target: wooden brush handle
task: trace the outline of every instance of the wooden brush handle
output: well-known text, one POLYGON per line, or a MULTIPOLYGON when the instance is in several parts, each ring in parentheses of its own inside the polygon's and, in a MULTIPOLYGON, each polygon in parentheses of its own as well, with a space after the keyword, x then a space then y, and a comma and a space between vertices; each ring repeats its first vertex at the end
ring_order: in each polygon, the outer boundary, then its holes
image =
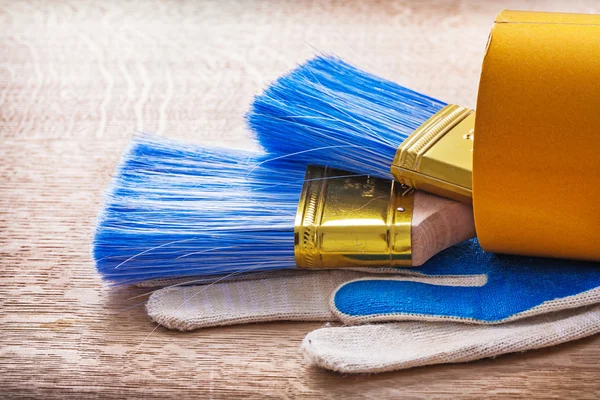
POLYGON ((436 254, 449 247, 476 236, 472 206, 416 190, 414 200, 414 207, 411 227, 412 257, 412 266, 420 266, 436 254))

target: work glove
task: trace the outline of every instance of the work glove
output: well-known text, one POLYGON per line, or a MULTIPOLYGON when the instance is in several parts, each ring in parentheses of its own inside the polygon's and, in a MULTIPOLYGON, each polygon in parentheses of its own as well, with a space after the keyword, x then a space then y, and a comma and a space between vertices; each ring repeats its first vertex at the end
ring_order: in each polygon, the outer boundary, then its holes
POLYGON ((339 321, 349 326, 320 328, 308 334, 301 344, 302 351, 312 364, 343 373, 375 373, 431 364, 468 361, 508 353, 549 346, 588 336, 600 331, 600 264, 563 260, 497 255, 483 252, 475 239, 441 252, 420 268, 378 270, 381 274, 344 270, 316 271, 283 271, 250 275, 236 281, 219 278, 212 283, 187 285, 183 282, 155 291, 148 300, 146 308, 151 319, 169 329, 190 330, 212 326, 271 321, 339 321))

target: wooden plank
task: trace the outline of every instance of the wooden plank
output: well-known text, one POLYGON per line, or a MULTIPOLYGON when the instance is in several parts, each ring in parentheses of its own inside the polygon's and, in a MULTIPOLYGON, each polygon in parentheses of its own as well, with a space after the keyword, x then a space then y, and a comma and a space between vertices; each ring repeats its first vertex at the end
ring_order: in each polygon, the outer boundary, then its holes
POLYGON ((600 12, 597 1, 421 2, 311 2, 239 1, 207 2, 177 1, 96 2, 73 1, 47 3, 34 1, 0 3, 0 258, 0 381, 3 394, 18 397, 195 397, 360 398, 457 396, 598 397, 597 373, 600 362, 600 338, 594 337, 553 348, 467 364, 428 367, 372 376, 342 376, 306 366, 297 348, 306 333, 322 325, 314 323, 278 323, 209 329, 184 334, 160 328, 155 331, 137 300, 138 289, 115 290, 104 286, 94 271, 89 246, 102 196, 122 149, 136 131, 154 132, 176 138, 245 147, 254 146, 241 118, 253 95, 270 80, 318 50, 335 53, 374 72, 440 98, 474 107, 480 61, 494 13, 505 7, 600 12))

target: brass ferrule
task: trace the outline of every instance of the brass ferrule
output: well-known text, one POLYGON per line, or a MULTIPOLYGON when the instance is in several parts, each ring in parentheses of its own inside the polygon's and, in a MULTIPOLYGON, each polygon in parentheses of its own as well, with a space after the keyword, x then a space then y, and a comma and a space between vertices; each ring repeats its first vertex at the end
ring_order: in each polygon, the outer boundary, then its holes
POLYGON ((475 114, 473 110, 454 105, 448 105, 441 110, 428 120, 410 135, 398 148, 391 169, 391 173, 397 181, 408 186, 467 203, 471 203, 472 193, 472 154, 474 135, 474 124, 475 114))
POLYGON ((413 207, 413 189, 392 181, 366 176, 355 176, 343 171, 322 167, 308 166, 295 220, 295 244, 294 248, 296 263, 299 268, 381 267, 411 266, 411 227, 413 207))

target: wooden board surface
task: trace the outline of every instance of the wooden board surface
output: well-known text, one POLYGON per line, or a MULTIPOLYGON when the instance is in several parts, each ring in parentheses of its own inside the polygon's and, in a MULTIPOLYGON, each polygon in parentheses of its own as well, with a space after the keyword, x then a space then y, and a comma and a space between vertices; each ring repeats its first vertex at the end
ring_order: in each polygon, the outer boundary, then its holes
POLYGON ((62 2, 4 1, 0 5, 0 393, 14 397, 197 397, 356 398, 472 396, 595 397, 599 395, 600 336, 552 348, 466 364, 428 367, 373 376, 343 376, 308 367, 297 350, 303 336, 321 323, 282 323, 209 329, 185 334, 158 329, 145 340, 154 327, 135 300, 128 299, 138 291, 112 290, 104 285, 94 271, 89 246, 102 196, 121 151, 136 131, 152 132, 182 139, 241 147, 254 146, 241 118, 253 96, 273 78, 318 51, 333 52, 369 70, 436 97, 467 106, 474 106, 482 54, 493 18, 502 8, 600 12, 598 1, 371 1, 278 2, 280 1, 139 1, 117 2, 68 1, 62 2))

